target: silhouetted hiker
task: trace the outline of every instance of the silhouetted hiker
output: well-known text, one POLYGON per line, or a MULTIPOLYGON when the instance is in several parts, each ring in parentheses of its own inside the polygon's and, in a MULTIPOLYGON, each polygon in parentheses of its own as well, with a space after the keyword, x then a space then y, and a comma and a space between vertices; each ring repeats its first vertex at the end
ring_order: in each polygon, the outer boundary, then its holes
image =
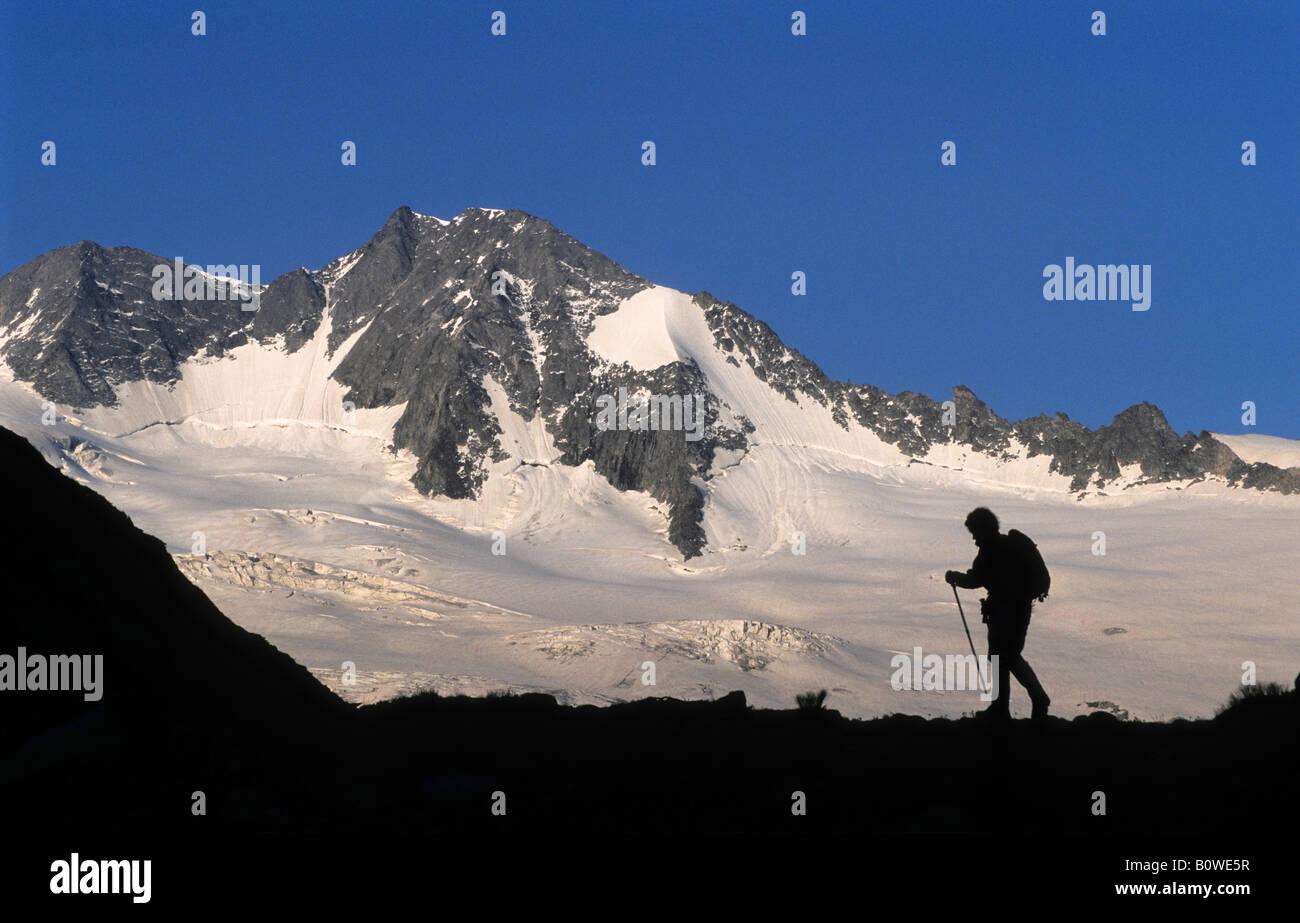
POLYGON ((985 588, 989 594, 981 603, 982 621, 988 625, 989 656, 998 655, 998 696, 985 712, 991 719, 1009 720, 1010 675, 1014 675, 1030 694, 1035 719, 1045 719, 1050 700, 1022 653, 1030 620, 1033 600, 1045 598, 1050 579, 1033 543, 1016 529, 1004 535, 1000 533, 997 517, 988 508, 980 507, 970 512, 964 522, 979 550, 970 570, 964 573, 952 570, 946 571, 945 580, 950 584, 968 589, 985 588))

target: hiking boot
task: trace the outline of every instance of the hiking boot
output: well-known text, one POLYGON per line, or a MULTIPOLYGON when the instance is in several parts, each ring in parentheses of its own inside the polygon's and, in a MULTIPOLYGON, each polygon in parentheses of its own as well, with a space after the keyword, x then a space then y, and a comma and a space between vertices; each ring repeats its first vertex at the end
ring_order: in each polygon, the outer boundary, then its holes
POLYGON ((1032 720, 1038 722, 1044 721, 1048 715, 1048 709, 1050 705, 1050 699, 1044 694, 1042 698, 1034 701, 1031 716, 1032 720))

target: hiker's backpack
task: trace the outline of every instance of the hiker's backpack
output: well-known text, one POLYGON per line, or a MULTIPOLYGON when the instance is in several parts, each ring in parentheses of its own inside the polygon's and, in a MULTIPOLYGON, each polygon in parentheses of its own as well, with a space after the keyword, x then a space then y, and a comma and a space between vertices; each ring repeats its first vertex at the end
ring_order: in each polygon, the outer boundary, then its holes
POLYGON ((1006 533, 1015 583, 1016 595, 1041 602, 1047 598, 1050 588, 1050 574, 1036 545, 1028 536, 1016 529, 1011 529, 1006 533))

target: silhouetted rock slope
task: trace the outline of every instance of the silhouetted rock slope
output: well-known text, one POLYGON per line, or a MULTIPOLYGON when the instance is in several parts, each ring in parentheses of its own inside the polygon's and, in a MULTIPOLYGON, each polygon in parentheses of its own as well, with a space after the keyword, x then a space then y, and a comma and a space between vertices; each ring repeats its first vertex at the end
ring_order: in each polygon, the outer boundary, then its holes
POLYGON ((800 832, 833 829, 963 836, 1009 829, 1075 832, 1287 832, 1300 820, 1294 774, 1300 739, 1300 706, 1295 692, 1248 695, 1216 719, 1143 725, 1102 714, 997 732, 974 720, 928 720, 900 715, 860 722, 825 710, 764 711, 748 708, 741 692, 708 703, 650 699, 602 708, 560 706, 546 695, 446 699, 430 694, 358 708, 340 701, 289 658, 227 620, 176 569, 159 541, 143 534, 102 498, 53 470, 23 439, 0 429, 0 474, 10 496, 3 546, 7 580, 0 653, 104 654, 103 699, 90 704, 78 693, 0 691, 0 786, 8 830, 307 831, 388 830, 427 834, 448 830, 695 830, 800 832), (194 791, 207 795, 207 817, 190 813, 194 791), (807 798, 807 816, 790 812, 796 790, 807 798), (494 792, 505 793, 506 816, 491 814, 494 792), (1106 816, 1091 813, 1097 791, 1106 793, 1106 816))
POLYGON ((234 625, 175 567, 162 542, 140 531, 105 499, 54 470, 23 438, 0 428, 0 482, 8 485, 3 534, 4 614, 0 622, 0 654, 15 656, 20 645, 28 654, 103 655, 102 698, 92 703, 80 692, 0 691, 0 788, 31 787, 63 803, 24 799, 24 810, 118 821, 159 818, 168 797, 187 814, 190 792, 221 787, 291 757, 294 747, 323 741, 325 729, 351 711, 307 671, 263 639, 234 625))

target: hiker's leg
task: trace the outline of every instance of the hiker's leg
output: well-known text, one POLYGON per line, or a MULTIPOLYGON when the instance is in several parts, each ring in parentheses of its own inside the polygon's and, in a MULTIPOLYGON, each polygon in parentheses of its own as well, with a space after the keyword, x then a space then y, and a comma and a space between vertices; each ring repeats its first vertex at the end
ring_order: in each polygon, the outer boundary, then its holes
POLYGON ((1044 707, 1051 701, 1039 682, 1032 668, 1022 655, 1016 655, 1011 665, 1011 670, 1014 676, 1027 691, 1035 708, 1044 707))
POLYGON ((1010 662, 1013 658, 1001 653, 998 656, 998 680, 999 684, 995 701, 996 706, 1002 711, 1009 713, 1011 687, 1010 676, 1011 678, 1010 662))
MULTIPOLYGON (((1038 680, 1032 668, 1024 658, 1020 655, 1015 674, 1017 679, 1026 689, 1030 697, 1033 709, 1032 715, 1035 719, 1046 717, 1050 699, 1038 680)), ((1023 651, 1032 612, 1032 603, 1027 603, 1021 613, 1022 619, 1020 623, 1019 651, 1023 651)))
POLYGON ((1004 633, 996 620, 989 620, 989 658, 997 657, 997 695, 988 710, 1004 715, 1009 715, 1010 687, 1010 670, 1012 657, 1005 652, 1005 640, 1004 633))
POLYGON ((989 630, 989 642, 990 656, 998 655, 998 690, 994 705, 1000 714, 1008 716, 1011 690, 1011 676, 1021 677, 1020 669, 1029 669, 1021 655, 1025 643, 1029 618, 1028 608, 1002 602, 990 607, 989 630))

